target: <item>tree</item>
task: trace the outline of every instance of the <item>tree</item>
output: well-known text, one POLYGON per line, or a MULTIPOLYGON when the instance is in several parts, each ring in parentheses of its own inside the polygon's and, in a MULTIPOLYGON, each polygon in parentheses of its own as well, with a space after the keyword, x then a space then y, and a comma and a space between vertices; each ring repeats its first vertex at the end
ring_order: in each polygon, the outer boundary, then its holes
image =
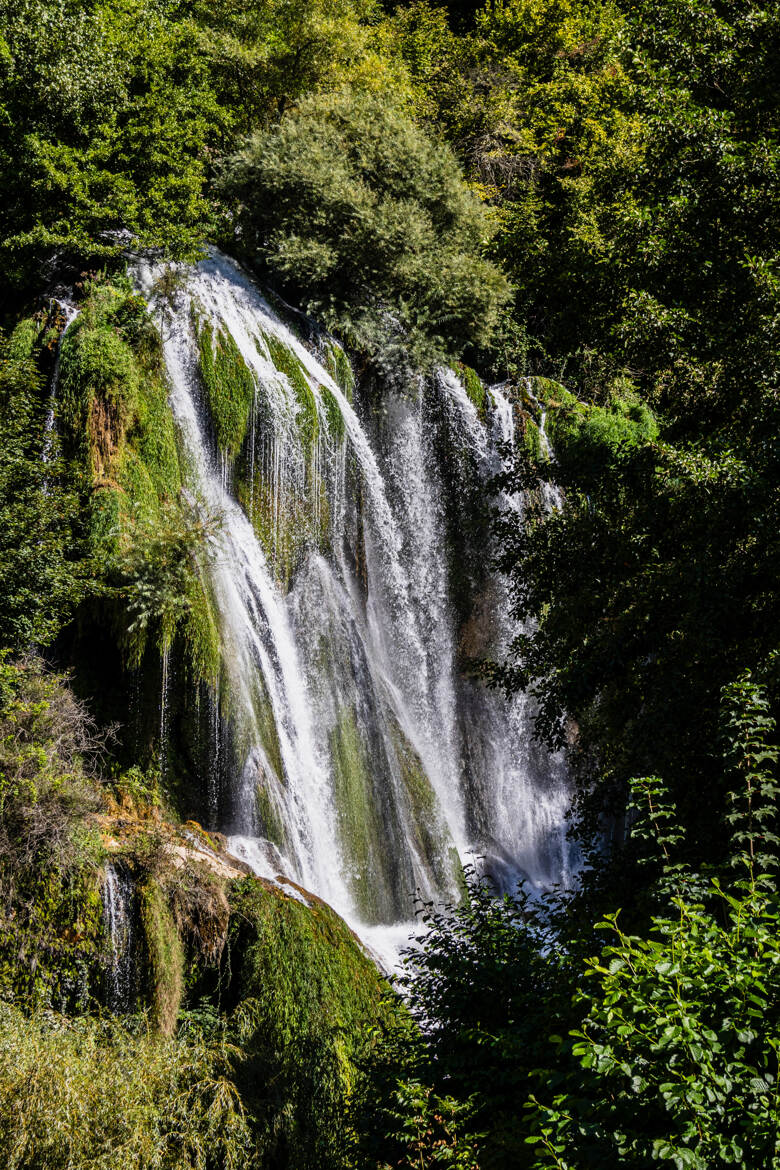
POLYGON ((780 904, 774 879, 777 866, 777 838, 771 833, 780 789, 776 779, 778 752, 769 739, 775 730, 762 691, 747 673, 725 690, 727 758, 740 785, 734 792, 733 835, 734 869, 728 878, 704 880, 675 861, 674 850, 683 833, 658 818, 658 785, 636 780, 633 786, 642 815, 634 823, 633 834, 656 839, 665 904, 645 937, 624 933, 616 913, 599 924, 613 939, 587 967, 577 999, 584 1021, 567 1039, 556 1038, 558 1071, 538 1077, 540 1086, 529 1105, 536 1170, 576 1170, 612 1164, 638 1170, 661 1164, 707 1170, 731 1166, 780 1166, 780 941, 780 904))
POLYGON ((343 92, 306 99, 269 131, 254 136, 232 163, 226 190, 239 203, 237 242, 261 271, 272 274, 305 301, 310 311, 381 361, 400 358, 408 348, 422 361, 458 352, 469 342, 487 342, 507 289, 503 276, 479 254, 490 229, 488 219, 476 197, 468 190, 451 151, 425 133, 387 98, 343 92))
POLYGON ((45 380, 22 336, 26 326, 21 325, 13 343, 0 335, 0 581, 0 647, 16 654, 28 652, 34 645, 47 646, 70 614, 81 593, 83 584, 77 561, 77 501, 57 452, 56 435, 46 433, 47 393, 45 380), (48 462, 41 457, 46 444, 50 450, 48 462))

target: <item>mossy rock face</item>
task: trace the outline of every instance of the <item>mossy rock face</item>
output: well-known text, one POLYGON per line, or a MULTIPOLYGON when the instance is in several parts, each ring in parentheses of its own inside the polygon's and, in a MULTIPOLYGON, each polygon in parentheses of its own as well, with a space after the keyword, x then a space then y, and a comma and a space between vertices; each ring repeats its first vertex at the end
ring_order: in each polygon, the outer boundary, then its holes
POLYGON ((92 475, 98 479, 113 479, 123 448, 127 427, 135 412, 139 380, 139 371, 130 346, 109 324, 102 321, 93 324, 82 315, 63 338, 59 390, 60 415, 71 449, 85 454, 92 475))
POLYGON ((337 721, 330 734, 330 747, 334 784, 334 799, 338 814, 340 833, 345 851, 351 892, 357 907, 365 921, 379 921, 392 916, 394 903, 393 874, 386 871, 383 862, 387 852, 386 831, 382 821, 381 804, 375 791, 372 766, 360 734, 354 709, 345 706, 339 712, 337 721))
POLYGON ((262 546, 278 582, 284 589, 288 589, 305 550, 309 545, 318 541, 318 533, 314 526, 311 493, 314 487, 321 491, 321 483, 310 484, 309 492, 299 493, 290 488, 277 497, 273 487, 265 477, 261 469, 255 468, 251 483, 247 481, 246 474, 237 476, 235 487, 237 497, 248 517, 262 546))
POLYGON ((139 890, 140 916, 146 951, 148 986, 148 993, 151 1005, 151 1016, 154 1027, 164 1035, 172 1035, 175 1029, 184 987, 184 950, 166 897, 158 882, 153 877, 146 877, 139 890))
POLYGON ((272 796, 268 788, 268 782, 258 784, 256 799, 260 834, 283 850, 286 844, 286 836, 284 826, 272 796))
POLYGON ((463 363, 459 363, 454 372, 464 385, 467 395, 477 411, 480 421, 484 422, 487 417, 489 401, 486 387, 475 370, 463 363))
POLYGON ((649 407, 635 394, 630 386, 622 387, 621 393, 614 392, 605 405, 595 405, 582 402, 562 386, 549 380, 537 378, 533 380, 533 392, 546 409, 548 434, 557 458, 590 475, 623 450, 655 441, 660 433, 658 423, 649 407))
POLYGON ((232 336, 223 330, 215 331, 210 321, 201 319, 193 306, 193 319, 197 333, 199 356, 199 369, 218 448, 232 461, 239 453, 246 437, 255 395, 255 378, 245 362, 232 336))
POLYGON ((560 406, 574 405, 578 403, 576 396, 559 383, 551 379, 540 376, 534 376, 524 380, 520 390, 521 396, 525 397, 526 406, 536 407, 540 403, 543 407, 553 409, 560 406))
POLYGON ((249 878, 235 883, 230 897, 232 910, 227 960, 223 965, 223 993, 236 1018, 244 1019, 242 1047, 246 1055, 237 1078, 244 1100, 268 1139, 267 1164, 306 1170, 335 1170, 342 1165, 347 1112, 356 1077, 356 1061, 363 1050, 366 1034, 388 1009, 381 1003, 386 985, 343 921, 323 902, 307 894, 308 905, 257 879, 249 878))
POLYGON ((279 338, 271 334, 264 334, 264 338, 271 360, 278 371, 286 376, 298 405, 297 424, 303 446, 308 458, 312 454, 319 432, 319 419, 316 399, 305 370, 295 352, 279 338))
POLYGON ((176 499, 182 485, 182 473, 179 458, 174 419, 168 403, 166 389, 163 383, 156 379, 148 378, 143 381, 139 390, 136 419, 131 437, 140 459, 146 468, 159 499, 176 499))
POLYGON ((287 406, 280 407, 261 380, 258 386, 250 437, 234 467, 234 490, 261 543, 279 584, 287 590, 306 550, 314 545, 324 552, 330 545, 330 504, 325 470, 329 459, 345 440, 346 428, 336 397, 327 387, 313 386, 301 361, 290 346, 274 335, 265 334, 257 340, 258 351, 283 376, 287 406))
MULTIPOLYGON (((203 561, 206 552, 192 548, 170 612, 149 613, 143 625, 133 619, 133 590, 154 596, 165 573, 163 560, 174 551, 176 533, 186 543, 194 521, 182 495, 184 476, 161 358, 161 338, 142 298, 133 292, 128 279, 119 276, 88 282, 78 316, 62 340, 59 403, 67 448, 80 462, 92 489, 85 501, 86 525, 93 557, 105 568, 111 590, 105 603, 127 666, 138 667, 151 637, 164 650, 176 634, 182 639, 189 677, 213 684, 219 673, 220 640, 213 601, 209 593, 203 561), (131 575, 142 570, 142 580, 131 575), (171 536, 167 544, 161 533, 171 536)), ((240 383, 251 399, 255 382, 244 365, 230 384, 240 383)), ((218 357, 215 367, 218 375, 223 371, 218 357)))
POLYGON ((13 330, 10 336, 8 346, 8 358, 13 361, 28 361, 34 358, 38 349, 41 330, 40 321, 35 317, 28 317, 20 321, 13 330))
POLYGON ((541 434, 537 423, 531 416, 524 416, 522 423, 522 441, 525 449, 534 461, 541 460, 543 453, 541 434))
POLYGON ((0 997, 35 1007, 51 1008, 62 1011, 85 1011, 101 987, 105 944, 102 897, 96 870, 85 868, 81 873, 64 876, 55 869, 42 868, 38 873, 28 875, 15 892, 13 912, 0 920, 0 997))
POLYGON ((331 339, 326 345, 324 359, 325 368, 342 391, 350 404, 352 403, 356 382, 350 361, 344 349, 331 339))
POLYGON ((339 443, 344 440, 346 433, 346 428, 342 412, 334 395, 327 386, 323 386, 320 391, 321 400, 326 419, 328 432, 333 442, 339 443))
POLYGON ((418 853, 426 858, 437 888, 454 891, 459 888, 462 877, 462 867, 446 828, 439 801, 419 756, 397 725, 393 733, 403 781, 411 812, 411 825, 418 853))
POLYGON ((218 616, 203 566, 199 566, 189 579, 188 600, 183 623, 183 634, 188 653, 188 660, 194 679, 207 681, 213 689, 220 674, 222 648, 218 616))

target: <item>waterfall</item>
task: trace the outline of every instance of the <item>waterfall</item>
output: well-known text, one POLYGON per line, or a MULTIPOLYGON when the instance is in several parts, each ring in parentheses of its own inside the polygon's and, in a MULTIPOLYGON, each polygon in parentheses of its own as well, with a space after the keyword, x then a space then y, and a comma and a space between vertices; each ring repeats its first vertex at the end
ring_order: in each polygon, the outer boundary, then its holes
POLYGON ((41 455, 42 461, 46 464, 51 462, 56 419, 56 408, 62 349, 62 343, 66 333, 78 315, 78 308, 69 301, 58 300, 54 302, 62 317, 62 326, 58 339, 54 367, 51 377, 49 399, 44 425, 44 439, 41 455))
POLYGON ((170 679, 170 648, 166 641, 162 649, 161 660, 160 726, 159 766, 161 784, 165 785, 168 772, 169 735, 169 724, 170 720, 169 705, 170 679))
MULTIPOLYGON (((220 629, 223 671, 210 703, 220 753, 229 752, 230 799, 218 811, 233 848, 268 878, 286 876, 327 900, 380 952, 395 953, 414 899, 457 899, 462 862, 477 854, 506 886, 522 875, 540 886, 567 877, 564 835, 569 796, 564 763, 532 742, 533 707, 526 695, 506 700, 463 671, 464 643, 496 654, 511 640, 505 584, 485 568, 491 553, 483 506, 491 477, 501 468, 502 449, 514 441, 513 406, 500 387, 490 389, 488 417, 482 418, 457 377, 448 371, 384 395, 381 411, 350 395, 325 368, 329 341, 320 341, 321 360, 288 328, 238 266, 214 250, 204 262, 181 270, 183 287, 167 310, 163 344, 173 410, 194 504, 214 522, 205 569, 220 629), (202 369, 204 336, 216 355, 231 353, 253 385, 245 434, 239 455, 219 447, 202 369), (455 589, 457 525, 451 513, 461 490, 482 509, 467 557, 482 580, 475 599, 455 589), (221 741, 223 719, 230 727, 230 744, 221 741)), ((155 267, 140 263, 135 276, 147 295, 154 296, 155 267)), ((523 508, 515 497, 502 499, 502 506, 523 508)))
POLYGON ((107 863, 105 870, 103 889, 104 925, 111 947, 107 976, 107 1006, 113 1013, 122 1014, 132 1010, 136 994, 135 918, 135 892, 132 878, 126 866, 121 863, 107 863))

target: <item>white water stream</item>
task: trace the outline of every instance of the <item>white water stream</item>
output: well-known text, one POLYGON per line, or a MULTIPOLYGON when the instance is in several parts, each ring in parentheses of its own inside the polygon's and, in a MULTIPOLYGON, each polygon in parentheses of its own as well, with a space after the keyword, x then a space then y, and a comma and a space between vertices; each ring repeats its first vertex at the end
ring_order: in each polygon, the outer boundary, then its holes
MULTIPOLYGON (((389 966, 406 940, 415 895, 445 901, 457 898, 460 863, 475 855, 508 887, 522 875, 538 886, 569 878, 565 829, 569 796, 563 760, 551 758, 532 741, 532 709, 526 695, 507 701, 461 671, 463 624, 457 617, 453 583, 452 475, 464 474, 477 495, 501 465, 499 445, 514 442, 513 405, 499 387, 490 391, 489 418, 483 422, 457 377, 443 371, 433 386, 411 385, 406 396, 386 394, 379 413, 366 402, 351 403, 324 367, 283 323, 239 268, 217 252, 194 268, 183 269, 184 285, 167 314, 163 330, 170 394, 195 507, 215 522, 206 568, 221 638, 223 668, 216 702, 231 723, 232 759, 231 847, 266 876, 286 875, 330 902, 389 966), (216 450, 200 379, 195 319, 231 336, 255 383, 255 400, 240 466, 216 450), (317 411, 316 436, 305 439, 305 409, 291 381, 272 361, 273 344, 283 344, 303 370, 317 411)), ((488 572, 468 626, 482 651, 501 652, 509 642, 505 586, 488 572)), ((155 269, 140 267, 136 278, 152 297, 155 269)), ((491 542, 485 528, 477 555, 488 562, 491 542)), ((522 512, 520 499, 503 497, 500 504, 522 512)))
POLYGON ((135 980, 135 955, 134 886, 131 876, 123 865, 108 863, 105 868, 103 892, 104 921, 111 948, 108 971, 106 1004, 112 1012, 121 1014, 130 1012, 133 1008, 136 991, 135 980))

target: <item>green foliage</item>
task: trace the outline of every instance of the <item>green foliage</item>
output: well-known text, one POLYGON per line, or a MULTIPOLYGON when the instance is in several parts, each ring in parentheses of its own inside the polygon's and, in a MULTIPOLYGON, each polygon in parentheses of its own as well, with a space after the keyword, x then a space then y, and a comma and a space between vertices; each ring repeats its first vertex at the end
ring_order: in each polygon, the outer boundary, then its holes
MULTIPOLYGON (((553 1167, 568 1170, 612 1162, 633 1168, 659 1161, 702 1170, 729 1166, 780 1165, 780 1108, 778 1104, 780 968, 777 934, 780 906, 776 893, 762 892, 766 871, 754 850, 752 799, 755 779, 753 745, 761 743, 774 763, 777 750, 765 747, 761 692, 743 678, 726 696, 732 711, 726 730, 745 785, 744 812, 731 818, 737 829, 732 837, 750 877, 728 891, 715 879, 698 897, 672 896, 661 914, 653 918, 649 938, 628 935, 613 914, 599 925, 615 938, 585 969, 585 980, 577 996, 584 1023, 566 1040, 556 1039, 563 1068, 552 1093, 542 1090, 530 1100, 531 1143, 537 1148, 534 1168, 553 1167)), ((670 810, 656 811, 650 822, 659 827, 658 844, 668 860, 667 844, 680 838, 679 830, 669 835, 670 810)), ((658 783, 639 782, 646 798, 658 783)), ((676 866, 678 880, 685 867, 676 866)))
POLYGON ((0 334, 0 580, 0 647, 19 653, 51 643, 85 587, 76 560, 78 545, 76 537, 77 500, 61 460, 55 435, 46 433, 47 387, 40 367, 31 352, 39 331, 30 322, 15 331, 10 343, 0 334), (44 449, 48 450, 48 461, 41 460, 44 449))
POLYGON ((780 1162, 778 1091, 778 905, 759 898, 734 898, 715 887, 710 891, 711 909, 677 900, 669 907, 671 914, 653 920, 653 937, 646 939, 625 935, 614 918, 604 923, 615 939, 585 973, 590 983, 581 994, 586 1017, 570 1045, 573 1068, 564 1080, 565 1090, 533 1101, 532 1125, 538 1154, 534 1167, 580 1168, 606 1164, 643 1167, 657 1161, 704 1170, 735 1165, 776 1167, 780 1162))
POLYGON ((547 1035, 552 1022, 575 1021, 568 1006, 573 980, 563 951, 539 910, 523 892, 498 899, 491 884, 466 866, 466 897, 459 905, 443 909, 424 906, 416 945, 406 953, 404 972, 397 982, 420 1032, 402 1019, 386 1031, 368 1066, 357 1107, 362 1146, 378 1163, 411 1167, 418 1164, 407 1154, 410 1138, 427 1135, 426 1154, 467 1167, 477 1163, 484 1168, 526 1165, 524 1131, 517 1121, 532 1082, 532 1073, 547 1056, 547 1035))
POLYGON ((103 927, 98 875, 100 841, 86 819, 100 807, 100 799, 83 770, 98 747, 89 718, 60 677, 45 674, 39 663, 31 659, 14 664, 4 657, 0 663, 0 919, 0 994, 34 1004, 83 1008, 94 991, 99 974, 103 927))
POLYGON ((622 395, 612 394, 605 406, 584 404, 561 386, 539 379, 535 382, 540 392, 540 399, 548 410, 548 431, 557 458, 566 462, 570 470, 569 474, 576 473, 578 484, 588 485, 624 450, 656 441, 660 433, 658 424, 651 411, 630 389, 622 395))
POLYGON ((393 102, 368 95, 341 92, 307 99, 270 130, 251 139, 232 165, 226 190, 240 205, 241 245, 254 262, 274 274, 303 297, 310 311, 385 361, 402 344, 426 358, 463 347, 464 342, 487 340, 506 290, 502 276, 478 255, 489 224, 477 199, 466 189, 451 151, 427 136, 393 102))
POLYGON ((212 638, 218 637, 216 630, 212 631, 213 615, 200 580, 197 557, 208 532, 213 526, 194 518, 188 518, 178 507, 168 506, 161 509, 150 524, 139 521, 125 529, 125 539, 106 568, 108 579, 123 600, 128 653, 131 662, 140 663, 150 629, 156 629, 162 649, 169 646, 180 623, 193 634, 205 637, 205 644, 194 646, 195 652, 203 655, 203 665, 212 664, 213 655, 209 648, 212 638))
POLYGON ((731 794, 732 808, 726 819, 733 827, 732 841, 737 851, 733 861, 746 863, 751 884, 760 880, 774 889, 772 873, 777 867, 779 838, 773 828, 776 823, 780 786, 777 779, 778 748, 773 741, 776 725, 765 690, 754 681, 749 670, 723 690, 723 702, 726 716, 724 730, 727 747, 727 762, 732 764, 732 783, 739 782, 731 794))
POLYGON ((393 80, 391 63, 372 52, 370 24, 379 16, 374 0, 231 0, 216 9, 205 0, 193 4, 194 16, 202 30, 200 42, 207 50, 215 91, 242 132, 274 121, 307 94, 346 83, 380 91, 393 80))
MULTIPOLYGON (((663 774, 699 858, 723 853, 722 808, 729 782, 718 752, 719 691, 741 667, 762 665, 780 640, 773 589, 765 589, 765 567, 777 561, 776 487, 764 456, 731 449, 711 455, 651 439, 653 423, 643 408, 637 420, 609 406, 588 407, 558 393, 548 400, 548 416, 557 459, 551 470, 565 494, 565 507, 552 513, 540 509, 523 531, 503 523, 501 564, 515 582, 515 615, 538 623, 518 637, 506 684, 531 683, 540 699, 538 730, 557 745, 566 742, 566 717, 575 720, 579 732, 570 757, 582 782, 582 812, 619 811, 630 776, 663 774)), ((518 463, 516 475, 508 478, 517 487, 529 487, 552 468, 518 463)))
POLYGON ((219 1033, 207 1040, 193 1029, 179 1039, 163 1039, 140 1028, 130 1030, 120 1023, 86 1018, 71 1019, 50 1013, 26 1016, 13 1006, 0 1002, 0 1143, 8 1170, 54 1170, 65 1165, 76 1170, 109 1166, 114 1170, 203 1170, 212 1166, 233 1170, 249 1166, 249 1123, 230 1075, 234 1052, 219 1033))
POLYGON ((420 2, 397 7, 389 32, 410 73, 415 109, 456 145, 473 186, 494 206, 498 227, 491 253, 514 283, 514 304, 499 326, 491 359, 500 375, 555 372, 589 334, 594 295, 608 296, 606 264, 610 243, 606 229, 622 191, 601 178, 632 171, 642 156, 641 124, 632 107, 625 25, 617 4, 591 5, 572 0, 507 0, 500 4, 484 4, 475 12, 474 27, 460 36, 448 27, 443 7, 420 2))
POLYGON ((685 837, 663 783, 655 777, 632 781, 631 845, 641 860, 656 867, 655 912, 637 933, 622 925, 627 911, 607 914, 595 927, 609 936, 596 957, 584 959, 582 920, 574 913, 578 896, 560 897, 534 907, 523 893, 497 901, 487 885, 468 873, 469 901, 446 913, 426 911, 427 932, 407 954, 401 986, 420 1031, 403 1018, 385 1031, 368 1062, 358 1102, 357 1125, 370 1164, 413 1166, 464 1156, 466 1166, 473 1150, 481 1167, 575 1170, 611 1165, 639 1170, 664 1162, 676 1167, 780 1166, 778 1074, 780 1050, 780 903, 771 879, 775 867, 773 783, 777 759, 763 689, 744 676, 724 690, 726 753, 739 787, 729 819, 738 868, 704 876, 685 864, 685 837), (448 1117, 460 1124, 460 1131, 425 1148, 417 1163, 406 1152, 426 1116, 421 1103, 423 1092, 452 1096, 433 1119, 446 1130, 448 1117), (756 823, 768 845, 763 857, 755 849, 756 823))
MULTIPOLYGON (((68 446, 91 491, 84 503, 93 561, 90 569, 99 580, 103 599, 111 605, 115 633, 130 666, 139 666, 152 637, 162 651, 168 649, 177 633, 182 634, 193 676, 211 681, 218 675, 220 644, 211 599, 204 584, 203 549, 214 523, 198 514, 182 491, 182 476, 173 417, 167 401, 167 388, 160 362, 160 336, 143 299, 134 293, 127 278, 101 274, 84 283, 80 314, 63 340, 60 382, 60 413, 68 446)), ((218 359, 211 367, 221 389, 214 402, 224 408, 224 417, 235 415, 233 391, 252 393, 253 379, 236 353, 236 361, 218 359)))

